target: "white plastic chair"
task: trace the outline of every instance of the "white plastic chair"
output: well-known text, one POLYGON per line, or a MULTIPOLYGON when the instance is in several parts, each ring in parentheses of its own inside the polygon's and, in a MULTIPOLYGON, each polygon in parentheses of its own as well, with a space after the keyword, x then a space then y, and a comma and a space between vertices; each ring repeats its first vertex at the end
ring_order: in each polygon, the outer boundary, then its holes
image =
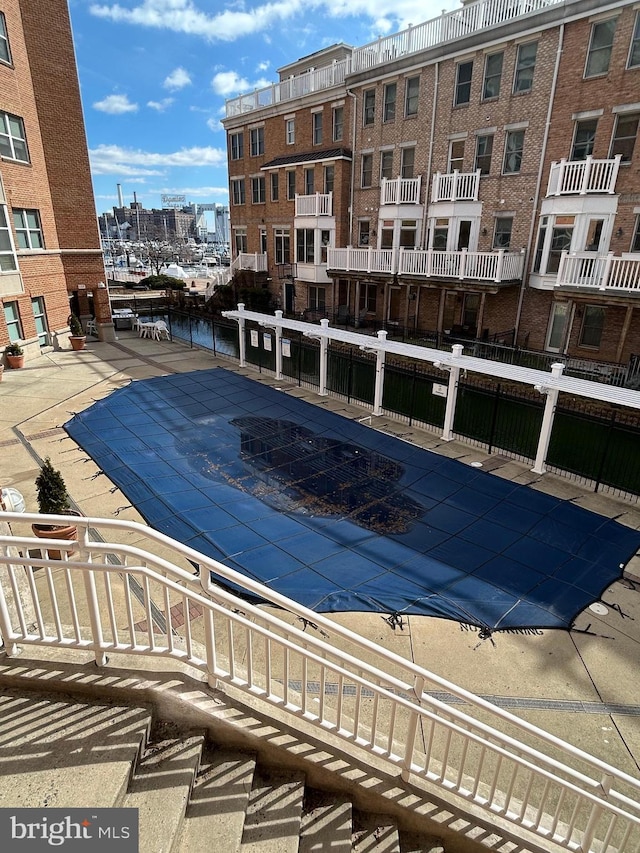
POLYGON ((154 325, 153 333, 153 337, 157 340, 161 340, 163 335, 166 336, 166 340, 170 340, 170 332, 168 326, 164 320, 158 320, 154 325))

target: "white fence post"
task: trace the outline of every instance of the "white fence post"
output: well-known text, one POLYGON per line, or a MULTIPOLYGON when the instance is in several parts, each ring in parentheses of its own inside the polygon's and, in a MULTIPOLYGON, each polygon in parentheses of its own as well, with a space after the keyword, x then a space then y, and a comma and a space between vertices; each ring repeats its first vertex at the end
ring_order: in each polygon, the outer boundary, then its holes
MULTIPOLYGON (((275 326, 276 361, 276 379, 280 381, 283 377, 282 370, 283 359, 282 352, 282 329, 281 325, 277 324, 275 326)), ((283 310, 275 310, 275 318, 282 320, 283 314, 283 310)))
MULTIPOLYGON (((382 349, 379 349, 376 354, 376 372, 375 379, 374 402, 373 415, 378 416, 382 415, 382 404, 384 385, 384 369, 386 352, 382 349)), ((377 334, 379 340, 383 342, 387 340, 387 330, 380 330, 377 334)))
MULTIPOLYGON (((243 317, 238 317, 239 339, 239 367, 246 367, 246 352, 245 329, 245 321, 243 317)), ((238 312, 244 312, 245 307, 244 303, 238 303, 238 312)))
MULTIPOLYGON (((319 390, 319 396, 327 396, 328 354, 328 338, 325 336, 321 336, 320 339, 319 390)), ((329 320, 325 318, 320 320, 320 324, 323 329, 327 329, 329 325, 329 320)))
MULTIPOLYGON (((545 462, 549 446, 559 391, 554 388, 538 385, 534 387, 542 394, 546 395, 546 399, 535 462, 532 472, 539 474, 545 474, 545 462)), ((561 363, 554 363, 551 367, 552 379, 560 378, 563 372, 565 364, 561 363)))
MULTIPOLYGON (((446 366, 442 365, 438 362, 434 362, 434 366, 449 371, 449 380, 442 439, 446 441, 453 441, 453 425, 456 407, 460 367, 454 365, 446 366)), ((463 348, 462 344, 455 344, 452 348, 452 353, 454 360, 462 356, 463 348)))

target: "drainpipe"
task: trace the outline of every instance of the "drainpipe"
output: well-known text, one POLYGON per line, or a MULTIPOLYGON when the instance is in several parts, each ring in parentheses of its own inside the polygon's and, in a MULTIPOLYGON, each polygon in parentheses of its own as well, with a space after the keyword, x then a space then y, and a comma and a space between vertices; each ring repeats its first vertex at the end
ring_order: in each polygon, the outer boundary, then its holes
POLYGON ((352 132, 352 157, 351 176, 350 195, 349 218, 349 244, 353 246, 353 215, 354 197, 355 175, 355 161, 356 139, 356 126, 357 100, 356 96, 350 89, 346 89, 346 94, 353 99, 352 132))
POLYGON ((434 93, 432 107, 432 115, 430 136, 429 143, 429 152, 426 172, 425 201, 421 244, 424 250, 427 248, 428 211, 431 188, 431 177, 433 157, 434 142, 436 115, 437 99, 439 84, 439 67, 440 63, 436 61, 434 69, 434 93))
MULTIPOLYGON (((540 163, 534 198, 528 241, 528 247, 531 249, 537 222, 537 212, 541 189, 541 184, 545 161, 546 150, 548 143, 549 132, 554 99, 556 93, 560 62, 563 50, 564 33, 565 25, 561 23, 559 30, 558 44, 546 121, 540 156, 540 163)), ((517 345, 518 334, 524 296, 526 271, 531 254, 530 250, 525 259, 523 270, 523 275, 514 327, 514 345, 517 345)))

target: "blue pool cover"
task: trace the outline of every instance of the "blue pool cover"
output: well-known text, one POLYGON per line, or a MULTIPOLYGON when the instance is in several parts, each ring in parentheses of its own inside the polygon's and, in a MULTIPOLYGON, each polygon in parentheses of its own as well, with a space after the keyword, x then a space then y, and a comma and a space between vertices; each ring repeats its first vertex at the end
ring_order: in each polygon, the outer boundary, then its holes
POLYGON ((577 614, 596 599, 616 579, 640 545, 640 533, 573 504, 422 449, 221 368, 136 381, 74 417, 64 428, 121 490, 152 527, 320 612, 357 611, 438 616, 494 630, 533 627, 570 627, 577 614))

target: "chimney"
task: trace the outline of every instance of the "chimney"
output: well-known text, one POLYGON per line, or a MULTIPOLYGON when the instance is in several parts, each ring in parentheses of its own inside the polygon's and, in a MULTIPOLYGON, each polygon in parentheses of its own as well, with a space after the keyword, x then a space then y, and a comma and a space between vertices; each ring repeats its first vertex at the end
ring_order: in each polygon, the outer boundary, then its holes
POLYGON ((121 184, 117 183, 118 200, 118 204, 119 208, 123 208, 124 206, 122 190, 121 184))

